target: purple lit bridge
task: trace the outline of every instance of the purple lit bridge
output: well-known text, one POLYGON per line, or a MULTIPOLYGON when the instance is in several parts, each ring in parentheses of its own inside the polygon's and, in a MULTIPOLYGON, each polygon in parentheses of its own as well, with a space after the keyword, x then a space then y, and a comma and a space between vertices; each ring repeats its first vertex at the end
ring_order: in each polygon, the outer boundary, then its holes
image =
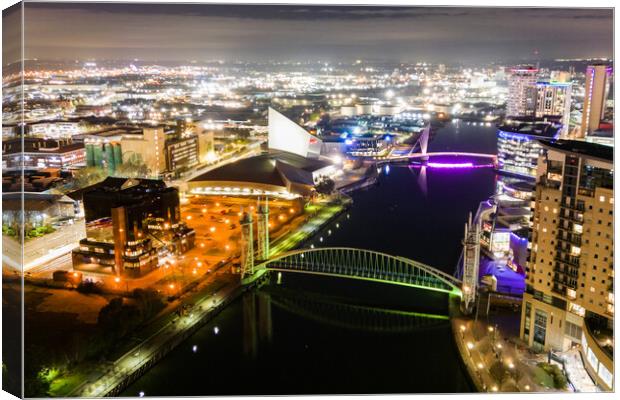
POLYGON ((388 163, 393 162, 398 162, 415 163, 414 166, 437 168, 485 168, 497 166, 497 158, 496 154, 465 152, 427 152, 430 129, 430 125, 427 126, 418 140, 411 149, 409 153, 402 155, 397 155, 391 154, 381 161, 388 163), (453 159, 464 158, 468 160, 463 162, 452 161, 453 159), (420 151, 415 153, 413 152, 419 144, 420 151), (474 159, 488 162, 473 162, 474 159), (446 158, 452 159, 448 162, 446 158))

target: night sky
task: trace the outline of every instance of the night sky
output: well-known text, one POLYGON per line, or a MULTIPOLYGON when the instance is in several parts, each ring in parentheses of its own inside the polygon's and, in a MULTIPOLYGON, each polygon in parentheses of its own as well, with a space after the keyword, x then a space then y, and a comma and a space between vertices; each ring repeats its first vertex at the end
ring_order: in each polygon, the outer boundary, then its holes
POLYGON ((26 58, 53 59, 138 59, 146 61, 176 61, 245 60, 250 61, 285 60, 300 61, 314 59, 329 61, 362 59, 393 61, 463 62, 474 63, 521 59, 612 57, 613 15, 612 9, 444 8, 383 7, 271 6, 242 5, 126 4, 26 3, 25 20, 26 58))

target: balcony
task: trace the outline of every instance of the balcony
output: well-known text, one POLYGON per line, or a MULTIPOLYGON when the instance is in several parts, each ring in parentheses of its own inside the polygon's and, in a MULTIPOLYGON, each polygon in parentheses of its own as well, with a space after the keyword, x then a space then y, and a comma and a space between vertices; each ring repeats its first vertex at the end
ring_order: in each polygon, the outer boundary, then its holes
POLYGON ((577 268, 571 268, 566 266, 562 266, 558 264, 554 267, 554 272, 563 274, 571 277, 576 279, 578 276, 579 269, 577 268))
POLYGON ((559 181, 548 179, 548 177, 546 176, 541 176, 540 180, 540 184, 547 188, 555 189, 559 189, 561 186, 561 182, 559 181))
POLYGON ((555 261, 573 266, 574 267, 579 268, 580 264, 579 259, 579 257, 569 256, 555 256, 555 261))
POLYGON ((579 188, 578 190, 578 194, 581 195, 589 197, 593 197, 594 193, 594 190, 590 189, 583 188, 579 188))

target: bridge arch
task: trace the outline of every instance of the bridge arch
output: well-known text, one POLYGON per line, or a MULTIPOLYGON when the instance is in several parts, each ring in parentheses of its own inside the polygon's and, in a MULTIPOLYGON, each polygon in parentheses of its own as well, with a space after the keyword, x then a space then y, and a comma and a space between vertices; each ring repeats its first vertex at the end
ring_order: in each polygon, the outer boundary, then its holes
POLYGON ((394 256, 387 254, 370 250, 342 247, 326 247, 328 248, 300 249, 280 254, 260 264, 255 268, 277 271, 302 273, 340 277, 413 287, 421 289, 447 293, 453 295, 462 296, 460 287, 462 282, 454 277, 428 265, 403 257, 394 256))

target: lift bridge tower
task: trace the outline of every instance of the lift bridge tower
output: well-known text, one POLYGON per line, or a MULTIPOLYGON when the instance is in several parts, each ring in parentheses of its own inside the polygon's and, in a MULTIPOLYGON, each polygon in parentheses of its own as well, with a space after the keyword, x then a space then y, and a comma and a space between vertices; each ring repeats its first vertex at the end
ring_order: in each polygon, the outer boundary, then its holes
POLYGON ((258 247, 257 252, 257 259, 261 260, 265 260, 269 259, 270 248, 269 243, 269 208, 268 199, 267 196, 262 204, 259 199, 257 208, 258 212, 257 219, 257 243, 258 247))
POLYGON ((476 298, 479 272, 480 246, 480 230, 479 223, 472 222, 472 216, 470 212, 468 222, 465 226, 465 233, 463 243, 463 260, 462 291, 463 295, 462 300, 462 308, 464 313, 468 314, 472 312, 476 298))
POLYGON ((243 278, 254 274, 254 249, 253 226, 252 214, 242 210, 242 216, 240 220, 241 230, 241 252, 240 259, 241 277, 243 278))

